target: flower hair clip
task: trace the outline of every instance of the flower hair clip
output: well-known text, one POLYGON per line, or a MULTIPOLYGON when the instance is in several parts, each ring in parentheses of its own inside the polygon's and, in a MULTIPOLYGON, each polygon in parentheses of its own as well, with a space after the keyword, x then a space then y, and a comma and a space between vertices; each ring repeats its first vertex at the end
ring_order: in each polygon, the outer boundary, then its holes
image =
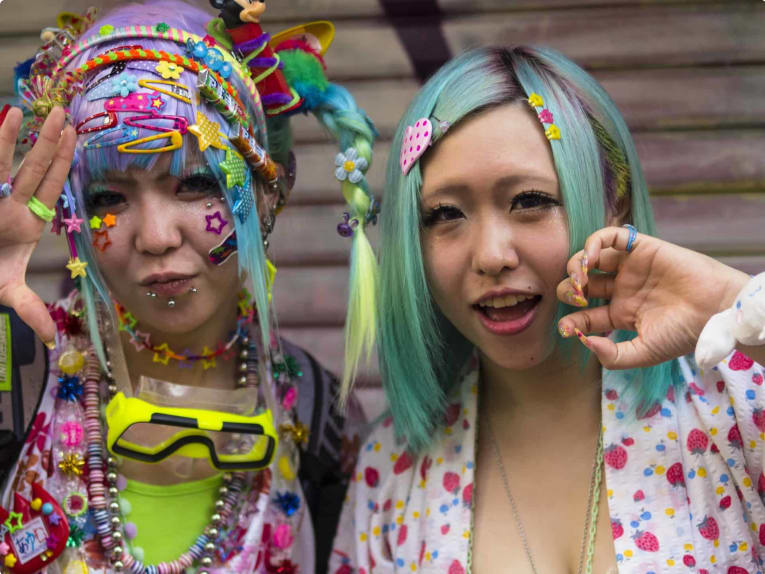
POLYGON ((543 106, 545 106, 543 98, 538 93, 530 93, 528 100, 529 105, 537 112, 538 118, 545 128, 545 124, 549 125, 545 130, 545 135, 548 140, 561 140, 561 133, 559 128, 554 123, 553 113, 548 109, 543 106))

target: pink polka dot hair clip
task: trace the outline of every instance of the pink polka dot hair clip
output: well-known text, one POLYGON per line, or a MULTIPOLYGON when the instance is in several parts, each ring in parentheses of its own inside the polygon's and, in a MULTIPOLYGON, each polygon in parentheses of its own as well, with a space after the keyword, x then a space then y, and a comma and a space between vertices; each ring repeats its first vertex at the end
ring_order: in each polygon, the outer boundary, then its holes
POLYGON ((450 123, 446 121, 439 120, 434 117, 437 126, 434 135, 434 129, 433 122, 427 118, 421 118, 413 126, 409 125, 405 130, 400 153, 400 164, 403 175, 406 175, 411 168, 416 162, 433 143, 449 129, 450 123))

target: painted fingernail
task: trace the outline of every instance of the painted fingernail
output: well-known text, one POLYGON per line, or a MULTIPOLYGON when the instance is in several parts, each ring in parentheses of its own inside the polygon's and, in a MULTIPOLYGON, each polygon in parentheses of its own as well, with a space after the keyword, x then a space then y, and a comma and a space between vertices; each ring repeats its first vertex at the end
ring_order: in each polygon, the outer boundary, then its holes
POLYGON ((573 291, 568 291, 567 296, 572 303, 574 305, 578 307, 588 307, 588 301, 582 295, 577 293, 573 291))
POLYGON ((562 337, 566 338, 570 337, 571 333, 571 329, 567 326, 563 325, 559 325, 558 329, 559 333, 562 337))
POLYGON ((590 342, 586 335, 580 330, 579 329, 575 327, 574 330, 575 334, 582 344, 589 348, 590 346, 590 342))
POLYGON ((575 291, 579 294, 583 296, 582 285, 581 287, 581 282, 578 275, 575 273, 571 273, 570 275, 570 279, 575 291))
POLYGON ((580 263, 581 263, 581 269, 584 276, 587 276, 588 272, 588 257, 586 253, 582 256, 580 263))

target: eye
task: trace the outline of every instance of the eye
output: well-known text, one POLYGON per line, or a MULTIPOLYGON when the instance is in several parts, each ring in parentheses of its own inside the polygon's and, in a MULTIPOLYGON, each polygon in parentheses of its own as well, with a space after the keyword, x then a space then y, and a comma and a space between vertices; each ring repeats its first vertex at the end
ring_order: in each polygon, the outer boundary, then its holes
POLYGON ((85 202, 87 212, 96 212, 108 209, 112 211, 126 203, 125 197, 123 194, 109 190, 103 190, 89 193, 85 202))
POLYGON ((433 208, 428 210, 423 213, 422 218, 423 226, 428 227, 438 223, 452 221, 463 217, 463 214, 460 209, 455 206, 443 204, 439 204, 433 208))
POLYGON ((511 211, 517 209, 525 210, 540 209, 561 205, 559 201, 554 197, 541 191, 532 190, 522 192, 513 197, 511 201, 511 211))
POLYGON ((184 194, 211 195, 220 193, 220 189, 217 180, 210 174, 204 172, 199 174, 194 174, 185 178, 181 181, 177 190, 178 194, 184 194))

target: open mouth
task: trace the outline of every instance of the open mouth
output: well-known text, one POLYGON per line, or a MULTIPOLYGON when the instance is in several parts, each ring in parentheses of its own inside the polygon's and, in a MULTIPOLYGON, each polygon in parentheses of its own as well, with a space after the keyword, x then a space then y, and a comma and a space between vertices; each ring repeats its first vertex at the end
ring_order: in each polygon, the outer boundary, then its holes
POLYGON ((490 331, 501 334, 513 334, 521 331, 529 325, 535 316, 537 306, 542 299, 541 295, 505 295, 484 300, 472 306, 478 313, 483 323, 490 331))

